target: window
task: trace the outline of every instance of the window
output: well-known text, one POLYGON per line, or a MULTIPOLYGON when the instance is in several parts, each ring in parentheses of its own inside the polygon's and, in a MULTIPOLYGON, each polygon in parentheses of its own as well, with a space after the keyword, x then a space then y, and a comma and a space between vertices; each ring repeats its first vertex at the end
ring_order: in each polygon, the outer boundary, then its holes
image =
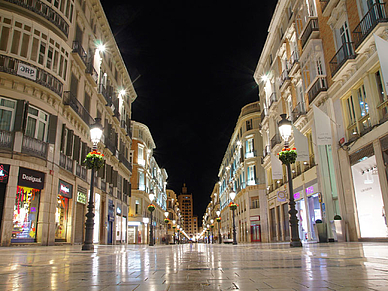
POLYGON ((140 171, 139 172, 139 190, 140 190, 144 191, 145 189, 144 173, 140 171))
POLYGON ((246 150, 245 148, 246 154, 246 158, 249 158, 254 157, 254 142, 253 138, 250 138, 246 140, 246 150))
POLYGON ((250 185, 255 185, 256 183, 255 184, 256 172, 255 174, 256 170, 256 169, 255 165, 250 165, 249 167, 248 165, 247 172, 247 184, 250 185))
POLYGON ((42 141, 46 141, 47 134, 48 120, 48 114, 43 111, 31 106, 28 109, 27 123, 26 130, 25 134, 30 137, 32 137, 38 139, 42 141))
POLYGON ((143 146, 139 145, 138 150, 138 164, 145 166, 143 165, 145 165, 144 156, 144 150, 143 146))
POLYGON ((247 120, 246 123, 246 129, 247 131, 253 129, 252 124, 252 120, 250 119, 251 120, 247 120))
POLYGON ((375 73, 375 77, 377 89, 377 91, 379 98, 378 105, 377 107, 379 111, 379 116, 380 120, 385 120, 388 116, 388 104, 385 90, 384 89, 384 82, 380 70, 375 73))
POLYGON ((16 102, 12 100, 3 98, 0 98, 0 130, 11 131, 12 131, 13 127, 14 114, 16 106, 16 102))
POLYGON ((368 115, 369 110, 366 98, 365 88, 363 84, 357 91, 358 98, 358 102, 361 110, 361 117, 364 117, 367 113, 368 115))

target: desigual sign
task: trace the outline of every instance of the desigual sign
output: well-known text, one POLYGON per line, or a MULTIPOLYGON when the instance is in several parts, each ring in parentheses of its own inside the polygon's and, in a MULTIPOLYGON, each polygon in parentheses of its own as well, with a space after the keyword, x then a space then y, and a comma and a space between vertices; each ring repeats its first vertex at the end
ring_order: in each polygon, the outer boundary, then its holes
POLYGON ((44 187, 44 181, 45 175, 44 173, 25 168, 20 167, 19 170, 18 185, 36 189, 43 189, 44 187))
POLYGON ((59 180, 58 189, 58 194, 62 196, 67 198, 72 199, 72 190, 73 186, 70 184, 61 180, 59 180))
POLYGON ((21 63, 19 63, 18 66, 17 75, 25 77, 35 81, 36 79, 37 74, 37 70, 34 68, 25 64, 21 63))

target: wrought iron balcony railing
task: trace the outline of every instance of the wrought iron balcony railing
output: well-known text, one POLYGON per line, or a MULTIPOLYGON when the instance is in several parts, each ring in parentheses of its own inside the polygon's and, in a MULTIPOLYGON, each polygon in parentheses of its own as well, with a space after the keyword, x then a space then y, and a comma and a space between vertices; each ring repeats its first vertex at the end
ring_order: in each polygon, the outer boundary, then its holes
POLYGON ((306 44, 311 35, 314 31, 319 31, 318 20, 317 18, 310 18, 310 19, 301 37, 302 46, 303 48, 306 44))
POLYGON ((268 109, 272 106, 273 103, 277 102, 276 92, 273 92, 270 96, 269 100, 268 109))
POLYGON ((351 42, 345 42, 340 48, 334 56, 329 63, 330 67, 331 74, 333 77, 348 59, 355 59, 356 55, 353 48, 353 43, 351 42))
POLYGON ((358 48, 365 39, 379 23, 384 22, 388 22, 388 20, 385 9, 385 3, 376 3, 372 5, 367 13, 356 27, 352 33, 356 51, 358 48))
POLYGON ((86 74, 90 74, 91 77, 95 83, 96 85, 98 81, 98 74, 96 70, 93 65, 93 61, 89 61, 86 65, 86 69, 85 72, 86 74))
POLYGON ((106 102, 106 106, 111 106, 112 102, 112 98, 108 89, 109 88, 106 88, 103 84, 99 84, 98 89, 98 94, 99 92, 103 96, 107 103, 106 102))
POLYGON ((0 55, 0 72, 4 72, 13 75, 25 78, 34 82, 49 89, 53 92, 60 96, 62 96, 63 89, 63 85, 61 81, 60 81, 55 77, 49 73, 42 69, 29 63, 22 61, 18 59, 3 55, 0 55), (35 69, 36 71, 36 75, 34 79, 27 78, 23 76, 18 75, 18 70, 19 64, 24 64, 35 69))
POLYGON ((25 135, 23 136, 22 147, 22 152, 31 155, 43 158, 43 159, 47 159, 48 145, 47 143, 37 139, 25 135))
POLYGON ((132 172, 132 166, 131 164, 125 157, 122 153, 119 153, 119 160, 128 170, 132 172))
POLYGON ((288 69, 284 69, 281 75, 280 79, 280 83, 279 88, 281 88, 287 80, 290 80, 289 74, 289 70, 288 69))
POLYGON ((299 61, 299 56, 297 52, 298 51, 293 51, 291 54, 289 62, 290 66, 291 69, 294 65, 295 64, 299 61))
POLYGON ((81 118, 89 127, 94 123, 94 119, 91 117, 89 113, 78 100, 75 95, 71 92, 69 91, 65 91, 63 95, 63 101, 64 105, 69 105, 81 118))
POLYGON ((271 148, 274 148, 276 145, 281 143, 281 139, 279 134, 275 134, 271 140, 271 148))
POLYGON ((0 131, 0 148, 5 149, 7 149, 12 150, 13 146, 13 133, 9 131, 1 130, 0 131))
POLYGON ((54 9, 50 6, 41 1, 37 0, 4 0, 6 1, 15 4, 35 13, 41 16, 52 23, 57 27, 64 33, 66 37, 68 37, 69 29, 69 25, 63 17, 54 9))
POLYGON ((309 104, 311 104, 318 94, 323 91, 327 91, 327 84, 326 77, 318 77, 314 84, 313 85, 308 92, 308 96, 309 104))
POLYGON ((263 158, 264 158, 269 155, 271 151, 270 152, 271 148, 270 145, 266 145, 263 150, 263 158))
POLYGON ((80 42, 76 40, 74 40, 72 46, 72 51, 73 53, 77 53, 85 65, 86 67, 87 63, 87 54, 85 50, 83 48, 80 42))
POLYGON ((292 117, 292 121, 295 122, 301 115, 305 115, 306 114, 306 110, 305 103, 303 102, 299 102, 296 106, 292 111, 291 115, 292 117))

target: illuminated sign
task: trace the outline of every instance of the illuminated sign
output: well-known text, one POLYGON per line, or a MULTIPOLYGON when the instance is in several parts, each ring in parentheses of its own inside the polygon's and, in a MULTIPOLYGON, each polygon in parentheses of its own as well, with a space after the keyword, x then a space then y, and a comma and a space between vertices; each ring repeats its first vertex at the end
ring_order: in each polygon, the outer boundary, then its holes
POLYGON ((298 193, 294 193, 294 199, 299 199, 300 197, 300 192, 296 192, 298 193))
POLYGON ((44 173, 25 168, 20 167, 19 170, 18 186, 25 186, 30 188, 39 189, 43 189, 44 187, 44 181, 45 175, 44 173))
POLYGON ((315 193, 314 192, 314 186, 311 186, 306 188, 306 193, 307 195, 315 193))
POLYGON ((62 196, 67 198, 72 199, 72 190, 73 186, 70 184, 61 180, 59 180, 58 189, 58 194, 62 196))
POLYGON ((86 205, 87 199, 87 198, 86 194, 82 193, 83 192, 78 192, 77 195, 77 202, 81 203, 82 204, 86 205))
POLYGON ((9 170, 10 166, 9 165, 1 164, 0 165, 0 183, 7 183, 8 181, 9 174, 9 170))

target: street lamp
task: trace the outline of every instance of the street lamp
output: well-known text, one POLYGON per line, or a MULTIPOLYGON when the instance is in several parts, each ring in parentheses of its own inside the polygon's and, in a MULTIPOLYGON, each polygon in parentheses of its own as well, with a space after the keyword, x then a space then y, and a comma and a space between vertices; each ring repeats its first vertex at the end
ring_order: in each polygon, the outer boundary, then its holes
POLYGON ((149 239, 149 246, 154 246, 153 233, 153 217, 152 213, 155 209, 155 208, 152 203, 155 197, 156 196, 152 193, 150 193, 149 196, 150 202, 150 206, 149 204, 148 209, 150 212, 150 222, 149 239))
POLYGON ((169 212, 167 211, 164 212, 165 217, 166 231, 166 245, 168 245, 168 239, 169 241, 168 236, 168 226, 169 220, 168 218, 169 212))
POLYGON ((238 205, 234 204, 234 201, 236 194, 233 190, 229 195, 233 203, 230 207, 231 211, 232 209, 233 225, 233 245, 237 245, 236 231, 235 224, 235 211, 238 205))
MULTIPOLYGON (((289 195, 289 204, 290 208, 289 212, 290 216, 291 236, 291 240, 290 247, 301 247, 302 245, 299 236, 298 226, 297 211, 295 208, 295 202, 293 192, 293 187, 291 169, 290 161, 282 164, 286 164, 287 170, 288 181, 289 195)), ((292 127, 291 122, 286 118, 286 114, 280 114, 282 120, 278 124, 280 133, 284 141, 284 146, 286 149, 289 145, 288 140, 292 133, 292 127)))
POLYGON ((173 232, 173 242, 175 245, 175 238, 176 240, 175 235, 176 235, 175 232, 176 224, 176 220, 173 220, 172 222, 173 226, 172 224, 173 232))
POLYGON ((213 245, 214 241, 214 236, 213 232, 214 224, 213 225, 214 221, 213 219, 210 220, 211 224, 211 242, 213 245))
POLYGON ((211 225, 207 224, 207 230, 208 234, 207 239, 209 245, 210 243, 210 226, 211 225))
MULTIPOLYGON (((86 215, 87 219, 85 225, 85 240, 81 250, 94 250, 93 241, 94 219, 95 214, 93 213, 94 205, 93 199, 95 169, 96 170, 100 169, 98 168, 94 161, 87 167, 91 169, 91 174, 90 189, 88 207, 88 211, 86 215)), ((101 119, 96 117, 95 122, 91 127, 90 132, 91 139, 93 144, 93 152, 97 150, 97 145, 100 141, 102 136, 102 127, 100 123, 101 119)))
POLYGON ((220 245, 221 243, 221 234, 220 229, 221 219, 220 215, 221 211, 219 210, 216 211, 217 217, 216 219, 218 223, 218 239, 220 245))
POLYGON ((180 244, 180 225, 177 225, 178 240, 178 244, 180 244))

